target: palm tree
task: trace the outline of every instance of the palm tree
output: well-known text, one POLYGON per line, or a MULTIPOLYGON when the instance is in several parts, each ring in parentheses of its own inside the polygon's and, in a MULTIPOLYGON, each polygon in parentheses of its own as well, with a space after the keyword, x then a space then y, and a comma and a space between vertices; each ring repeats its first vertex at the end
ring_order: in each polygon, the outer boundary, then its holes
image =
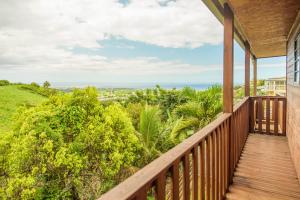
POLYGON ((181 120, 175 126, 172 133, 172 137, 178 138, 181 133, 187 136, 191 133, 186 130, 191 130, 194 132, 203 127, 209 123, 220 113, 222 108, 221 99, 221 87, 217 86, 214 86, 205 91, 195 92, 189 91, 189 98, 192 100, 182 105, 177 106, 174 111, 174 115, 178 116, 181 120))
POLYGON ((140 120, 138 133, 137 133, 143 146, 144 153, 142 161, 143 163, 147 163, 152 160, 156 157, 160 155, 160 151, 158 150, 156 145, 159 139, 160 132, 161 126, 162 128, 161 119, 161 113, 158 107, 156 106, 150 106, 146 105, 140 114, 140 120))

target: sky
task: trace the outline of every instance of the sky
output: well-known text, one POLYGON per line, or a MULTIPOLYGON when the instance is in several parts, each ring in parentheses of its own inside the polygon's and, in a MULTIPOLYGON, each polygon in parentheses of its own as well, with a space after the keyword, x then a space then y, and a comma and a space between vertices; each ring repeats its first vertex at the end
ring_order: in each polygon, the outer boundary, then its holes
MULTIPOLYGON (((0 2, 0 79, 6 79, 16 82, 43 82, 47 80, 51 82, 83 82, 116 83, 124 84, 129 83, 194 83, 222 83, 223 49, 223 27, 213 15, 200 0, 76 0, 10 0, 0 2)), ((269 59, 259 59, 258 64, 258 79, 285 76, 285 57, 269 59)), ((244 51, 235 43, 234 62, 235 84, 243 83, 244 77, 244 51)))

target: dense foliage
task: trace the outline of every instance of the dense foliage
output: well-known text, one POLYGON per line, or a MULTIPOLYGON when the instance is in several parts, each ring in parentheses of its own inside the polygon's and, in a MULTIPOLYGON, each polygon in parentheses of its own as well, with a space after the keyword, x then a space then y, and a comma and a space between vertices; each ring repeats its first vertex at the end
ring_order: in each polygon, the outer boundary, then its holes
MULTIPOLYGON (((136 91, 132 94, 128 94, 128 98, 120 102, 114 101, 102 103, 98 98, 98 91, 94 88, 89 87, 83 90, 76 89, 71 93, 50 95, 49 100, 35 107, 23 107, 16 115, 16 121, 15 128, 0 139, 0 196, 4 199, 94 199, 107 190, 183 140, 214 119, 221 110, 221 87, 215 86, 203 91, 198 91, 190 88, 166 90, 157 86, 156 88, 136 91)), ((32 83, 29 87, 49 89, 51 84, 45 83, 43 88, 32 83)))
POLYGON ((93 88, 88 88, 84 90, 75 90, 72 95, 55 96, 45 103, 39 106, 33 108, 21 110, 17 118, 17 124, 15 129, 12 133, 5 135, 0 144, 1 166, 0 170, 1 178, 1 189, 0 193, 3 198, 16 199, 43 199, 47 198, 52 199, 85 199, 95 198, 113 184, 121 169, 125 169, 131 166, 137 157, 137 152, 140 147, 131 122, 123 108, 117 104, 108 106, 104 108, 97 99, 97 91, 93 88))
POLYGON ((58 92, 58 90, 51 88, 50 87, 50 83, 47 81, 43 83, 43 87, 34 82, 33 82, 30 84, 20 84, 20 88, 26 90, 30 91, 37 94, 47 97, 49 97, 57 94, 58 92))
POLYGON ((10 84, 11 83, 7 80, 0 80, 0 86, 5 86, 10 84))
POLYGON ((124 104, 131 118, 144 149, 141 164, 142 166, 174 146, 192 134, 199 129, 203 127, 213 120, 222 109, 221 96, 221 86, 214 86, 204 91, 198 91, 188 87, 178 90, 174 89, 170 90, 163 89, 158 86, 153 89, 139 90, 132 94, 124 104))

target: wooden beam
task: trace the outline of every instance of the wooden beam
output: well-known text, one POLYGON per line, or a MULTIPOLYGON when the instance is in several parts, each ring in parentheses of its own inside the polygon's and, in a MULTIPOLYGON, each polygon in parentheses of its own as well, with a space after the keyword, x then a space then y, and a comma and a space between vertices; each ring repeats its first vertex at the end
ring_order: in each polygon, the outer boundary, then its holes
POLYGON ((232 113, 233 111, 233 52, 234 48, 233 48, 234 26, 234 18, 233 13, 231 9, 227 3, 225 3, 224 6, 224 53, 223 57, 224 61, 223 66, 223 112, 226 113, 232 113))
POLYGON ((246 42, 245 45, 245 96, 250 96, 250 47, 248 42, 246 42))
POLYGON ((257 60, 255 56, 254 55, 252 60, 253 62, 253 96, 256 96, 257 94, 257 60))

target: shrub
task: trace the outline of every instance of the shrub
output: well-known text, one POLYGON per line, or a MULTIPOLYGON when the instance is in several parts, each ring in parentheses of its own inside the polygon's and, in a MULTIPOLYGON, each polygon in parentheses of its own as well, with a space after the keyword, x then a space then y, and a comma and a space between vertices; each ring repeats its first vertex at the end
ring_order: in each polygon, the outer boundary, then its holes
POLYGON ((137 158, 136 153, 140 147, 129 117, 122 107, 117 103, 104 108, 97 99, 97 92, 95 88, 87 88, 83 90, 75 90, 72 94, 58 95, 52 97, 42 105, 32 108, 20 110, 15 128, 13 132, 0 139, 0 149, 2 164, 0 168, 0 196, 4 199, 93 199, 118 182, 116 178, 121 170, 128 168, 134 163, 137 158))
POLYGON ((0 86, 5 86, 10 84, 11 83, 7 80, 0 80, 0 86))
POLYGON ((58 93, 59 92, 55 89, 51 88, 49 88, 50 86, 50 82, 46 83, 47 81, 44 83, 44 87, 40 87, 37 83, 33 82, 30 84, 21 84, 20 87, 21 89, 28 90, 34 93, 47 97, 49 97, 58 93))

